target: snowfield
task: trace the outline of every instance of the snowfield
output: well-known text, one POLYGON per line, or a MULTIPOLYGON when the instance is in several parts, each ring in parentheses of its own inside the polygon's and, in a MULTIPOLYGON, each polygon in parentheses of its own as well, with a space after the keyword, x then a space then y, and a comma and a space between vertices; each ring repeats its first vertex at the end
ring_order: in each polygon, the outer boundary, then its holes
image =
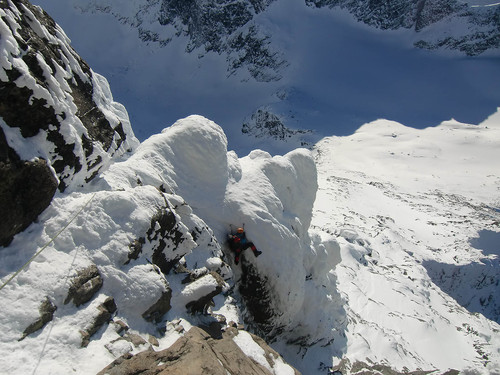
POLYGON ((342 260, 335 270, 348 317, 346 359, 388 364, 399 369, 470 369, 471 373, 500 374, 499 296, 500 190, 500 112, 478 125, 462 124, 452 120, 433 128, 416 130, 391 121, 381 120, 362 126, 353 136, 325 138, 315 146, 319 188, 314 208, 312 226, 333 233, 339 242, 342 260), (489 235, 482 247, 475 246, 484 235, 489 235))
MULTIPOLYGON (((77 191, 57 195, 48 209, 24 232, 17 235, 10 246, 0 251, 0 273, 2 283, 46 244, 44 251, 0 292, 0 359, 4 373, 43 374, 96 373, 122 354, 146 350, 149 343, 123 341, 117 327, 124 323, 134 335, 157 337, 157 351, 168 347, 190 327, 207 321, 206 315, 191 312, 199 298, 218 292, 207 311, 225 316, 225 320, 252 325, 237 288, 242 276, 225 244, 231 225, 244 225, 249 238, 263 254, 256 259, 247 249, 244 261, 256 268, 270 291, 269 305, 277 331, 271 333, 274 348, 304 374, 326 374, 332 366, 360 361, 387 365, 399 370, 470 370, 470 374, 498 374, 500 370, 499 281, 498 247, 500 214, 500 112, 477 126, 450 121, 433 128, 417 130, 384 119, 363 126, 352 136, 324 138, 312 151, 298 149, 279 157, 257 149, 243 158, 228 149, 226 136, 217 124, 200 116, 186 117, 141 143, 133 153, 115 162, 97 179, 77 191), (92 299, 78 306, 68 300, 68 291, 82 270, 90 270, 96 265, 103 285, 92 299), (82 340, 110 296, 116 306, 112 323, 99 327, 84 346, 82 340), (44 300, 56 307, 51 321, 34 333, 22 334, 38 317, 44 300), (147 308, 156 305, 170 292, 171 309, 160 317, 147 308), (184 275, 170 261, 178 262, 201 277, 185 285, 184 275)), ((275 374, 290 374, 294 371, 279 359, 270 364, 250 335, 242 331, 234 340, 246 354, 275 374)), ((83 286, 90 290, 97 277, 83 286)))

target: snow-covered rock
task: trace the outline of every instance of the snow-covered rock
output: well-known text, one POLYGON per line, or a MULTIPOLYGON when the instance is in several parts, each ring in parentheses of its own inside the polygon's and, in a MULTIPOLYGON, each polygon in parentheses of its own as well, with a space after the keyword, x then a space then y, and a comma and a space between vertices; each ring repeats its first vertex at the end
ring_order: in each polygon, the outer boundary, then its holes
POLYGON ((26 1, 3 4, 0 11, 2 26, 2 59, 1 80, 3 97, 0 115, 2 119, 1 126, 10 147, 24 160, 42 158, 48 161, 54 170, 59 181, 59 190, 80 185, 92 180, 100 170, 106 169, 112 157, 121 154, 137 145, 126 111, 120 104, 114 102, 106 79, 94 73, 70 46, 70 41, 63 31, 45 12, 26 1))
MULTIPOLYGON (((247 255, 247 259, 258 266, 257 277, 265 281, 264 293, 269 293, 266 307, 270 310, 268 320, 257 323, 286 330, 293 325, 302 324, 302 309, 305 299, 307 276, 317 278, 312 259, 319 253, 328 253, 324 247, 316 249, 308 232, 317 188, 316 167, 309 151, 300 149, 283 156, 274 156, 258 150, 239 160, 233 151, 227 152, 227 140, 221 128, 214 123, 200 116, 191 116, 178 122, 142 143, 132 157, 123 162, 114 164, 103 176, 103 180, 112 188, 127 189, 142 184, 151 184, 167 191, 182 194, 186 204, 212 228, 220 242, 224 243, 231 224, 245 226, 248 237, 264 255, 258 259, 252 259, 253 255, 247 255)), ((197 267, 210 266, 206 263, 197 267)), ((188 264, 191 256, 186 256, 188 264)))
POLYGON ((3 2, 0 6, 0 130, 2 186, 0 196, 1 210, 14 212, 3 220, 0 229, 0 245, 7 244, 15 233, 25 229, 48 205, 57 187, 62 191, 86 184, 108 167, 113 157, 117 157, 134 148, 138 142, 132 131, 126 111, 122 105, 114 102, 106 79, 94 73, 72 48, 69 39, 47 14, 27 1, 3 2), (40 185, 39 189, 32 188, 33 184, 40 185))
MULTIPOLYGON (((446 371, 452 367, 467 373, 492 374, 499 373, 498 304, 499 147, 499 112, 478 126, 451 121, 419 131, 385 119, 366 124, 350 137, 331 137, 318 142, 313 153, 300 148, 279 157, 258 149, 241 158, 228 148, 227 136, 220 126, 202 116, 188 116, 138 145, 130 130, 120 134, 128 125, 123 107, 114 103, 104 79, 93 73, 71 50, 63 33, 40 9, 23 2, 1 3, 2 84, 12 91, 31 90, 26 113, 59 120, 37 129, 12 126, 2 116, 1 163, 27 160, 27 169, 38 163, 55 178, 48 208, 29 226, 0 251, 0 336, 0 366, 5 373, 57 374, 98 372, 106 366, 152 366, 141 359, 152 359, 157 373, 175 363, 167 350, 185 346, 194 335, 194 358, 187 355, 179 361, 199 369, 200 339, 216 371, 292 374, 296 372, 256 337, 235 327, 241 326, 263 335, 294 366, 306 374, 368 372, 446 371), (257 258, 248 249, 237 266, 225 240, 235 226, 244 226, 248 239, 263 253, 257 258), (68 165, 58 172, 66 154, 57 155, 53 138, 61 140, 87 165, 78 170, 68 165), (234 362, 250 366, 239 370, 217 358, 219 344, 237 353, 234 362), (38 52, 46 44, 57 49, 48 57, 38 52), (79 107, 91 103, 81 117, 79 107), (22 75, 12 81, 13 70, 22 75), (58 183, 60 192, 52 198, 58 183)), ((251 2, 256 14, 271 2, 251 2)), ((4 114, 17 107, 11 103, 1 108, 4 114)), ((180 7, 185 3, 162 2, 166 5, 180 7)), ((222 5, 249 6, 238 1, 222 5)))
MULTIPOLYGON (((43 246, 43 253, 2 290, 1 300, 13 307, 2 315, 5 343, 0 350, 5 355, 12 350, 33 350, 43 340, 50 340, 49 349, 73 358, 70 363, 48 358, 37 364, 31 361, 7 364, 7 370, 20 367, 22 372, 32 369, 57 373, 78 367, 92 356, 93 370, 102 368, 131 345, 122 341, 113 326, 105 324, 111 319, 125 322, 130 331, 143 336, 156 330, 165 331, 165 323, 183 317, 186 327, 211 319, 240 322, 253 320, 251 311, 241 311, 239 293, 227 293, 237 288, 235 274, 242 271, 230 267, 232 255, 225 245, 230 223, 244 224, 249 237, 263 253, 259 259, 246 258, 245 263, 254 265, 258 278, 270 280, 265 287, 272 313, 265 323, 278 326, 287 331, 287 338, 296 338, 291 328, 296 325, 307 326, 302 314, 306 298, 306 285, 320 276, 314 272, 325 268, 314 264, 314 257, 317 250, 326 257, 326 248, 314 249, 308 233, 317 186, 315 164, 309 151, 297 150, 284 156, 273 157, 259 150, 240 160, 233 151, 228 152, 226 137, 218 125, 200 116, 191 116, 178 122, 141 144, 129 158, 115 163, 80 191, 56 196, 37 224, 15 237, 11 245, 1 251, 3 276, 10 274, 43 246), (42 302, 48 300, 53 308, 52 321, 44 322, 40 332, 22 335, 27 327, 38 321, 42 302), (22 305, 24 313, 19 317, 17 305, 22 305), (18 298, 20 293, 29 297, 25 300, 18 298), (16 341, 26 335, 21 345, 16 341), (190 315, 199 312, 207 315, 190 315)), ((178 330, 158 338, 160 348, 165 348, 178 338, 178 330)))

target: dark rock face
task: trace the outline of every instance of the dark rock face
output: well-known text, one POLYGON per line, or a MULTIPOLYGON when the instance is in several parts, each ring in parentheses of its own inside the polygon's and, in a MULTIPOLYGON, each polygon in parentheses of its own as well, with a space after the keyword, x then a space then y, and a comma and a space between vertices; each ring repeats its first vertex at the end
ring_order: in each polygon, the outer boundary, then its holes
MULTIPOLYGON (((141 374, 160 375, 191 374, 224 375, 229 374, 268 375, 272 373, 263 366, 245 355, 232 338, 238 334, 238 329, 230 328, 217 337, 213 337, 206 331, 197 327, 193 327, 184 336, 179 339, 169 348, 160 352, 150 351, 142 352, 134 356, 128 354, 118 359, 101 371, 98 375, 136 375, 141 374)), ((254 340, 260 345, 265 352, 267 361, 272 361, 280 356, 262 341, 253 336, 254 340)), ((294 370, 296 375, 301 375, 298 371, 294 370)))
POLYGON ((164 274, 168 274, 173 267, 179 260, 179 259, 186 254, 178 253, 172 260, 167 256, 164 251, 166 247, 172 247, 173 252, 184 240, 184 234, 179 230, 176 218, 173 212, 166 207, 159 210, 159 212, 152 218, 150 228, 147 233, 147 240, 152 243, 155 243, 153 250, 152 262, 159 267, 164 274))
POLYGON ((102 78, 98 78, 72 48, 63 32, 47 14, 25 0, 12 2, 1 0, 0 5, 3 14, 0 18, 3 60, 0 66, 0 192, 0 212, 9 213, 9 223, 2 223, 0 230, 0 245, 8 245, 13 235, 26 228, 49 204, 55 191, 54 183, 61 192, 72 186, 82 185, 94 179, 102 168, 106 168, 111 157, 121 154, 136 141, 133 134, 127 134, 130 125, 122 113, 114 112, 112 99, 102 78))
POLYGON ((161 321, 163 317, 171 308, 171 303, 172 291, 169 287, 165 292, 164 291, 158 301, 146 310, 142 315, 145 320, 151 322, 155 322, 157 323, 161 321))
POLYGON ((421 40, 416 43, 416 47, 430 49, 447 48, 461 51, 470 56, 478 55, 489 49, 500 48, 500 9, 496 7, 470 7, 466 3, 456 0, 451 1, 445 0, 384 1, 366 0, 305 0, 309 6, 320 7, 339 7, 347 10, 351 13, 360 21, 372 26, 383 29, 396 29, 400 28, 413 29, 417 32, 430 27, 437 22, 444 20, 460 22, 464 30, 461 35, 436 34, 434 40, 421 40))
POLYGON ((257 268, 251 263, 243 259, 241 266, 242 270, 242 274, 239 287, 239 291, 243 299, 244 304, 249 314, 245 319, 248 324, 257 332, 264 337, 271 339, 282 332, 283 328, 276 324, 274 320, 281 315, 273 309, 273 297, 272 292, 268 287, 268 279, 260 275, 257 268))
POLYGON ((50 203, 56 191, 58 183, 45 159, 37 159, 30 161, 22 161, 12 148, 9 147, 2 129, 0 127, 0 211, 4 213, 0 225, 0 246, 7 246, 12 240, 14 235, 26 229, 50 203))

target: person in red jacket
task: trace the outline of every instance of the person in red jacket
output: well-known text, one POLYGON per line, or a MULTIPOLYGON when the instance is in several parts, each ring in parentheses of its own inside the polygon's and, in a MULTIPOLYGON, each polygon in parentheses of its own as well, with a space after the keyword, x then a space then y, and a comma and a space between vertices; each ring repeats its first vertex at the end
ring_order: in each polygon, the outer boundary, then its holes
POLYGON ((242 227, 238 227, 236 233, 229 235, 229 241, 231 249, 235 252, 235 264, 238 265, 240 258, 241 252, 246 249, 250 247, 256 257, 263 253, 257 249, 252 242, 248 241, 244 230, 242 227))

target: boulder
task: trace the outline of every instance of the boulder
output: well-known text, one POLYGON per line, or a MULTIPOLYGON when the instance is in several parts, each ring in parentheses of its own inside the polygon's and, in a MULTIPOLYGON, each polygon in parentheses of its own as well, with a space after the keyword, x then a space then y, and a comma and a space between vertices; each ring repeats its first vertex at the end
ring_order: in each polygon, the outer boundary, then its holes
POLYGON ((169 287, 165 292, 164 291, 158 301, 146 310, 142 315, 145 320, 149 322, 156 322, 156 323, 160 322, 163 317, 171 308, 171 303, 172 291, 169 287))
POLYGON ((196 291, 192 290, 188 293, 182 292, 190 297, 194 297, 196 298, 186 303, 186 308, 193 314, 197 312, 204 313, 207 311, 209 306, 213 305, 213 298, 222 292, 226 284, 220 275, 215 272, 210 272, 209 274, 204 276, 189 285, 194 289, 199 289, 196 291))

